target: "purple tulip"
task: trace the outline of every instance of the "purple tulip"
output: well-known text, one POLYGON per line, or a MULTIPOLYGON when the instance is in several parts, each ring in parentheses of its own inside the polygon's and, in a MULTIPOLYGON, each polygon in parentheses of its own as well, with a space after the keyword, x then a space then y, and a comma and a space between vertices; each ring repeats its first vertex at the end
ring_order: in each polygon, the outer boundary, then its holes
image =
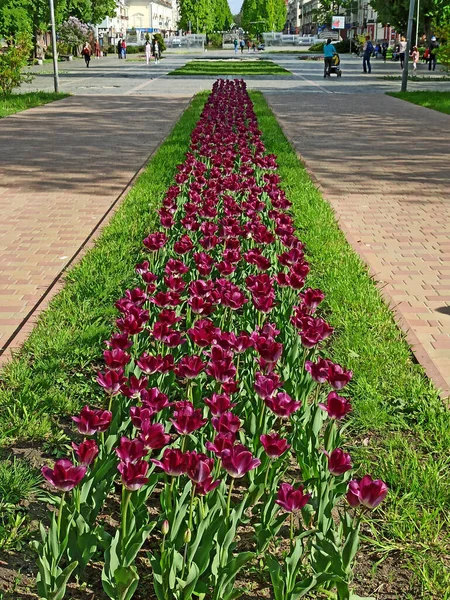
POLYGON ((257 372, 255 376, 255 382, 254 386, 255 390, 259 397, 265 400, 273 396, 274 392, 282 385, 279 377, 276 373, 272 373, 265 375, 261 373, 257 372))
POLYGON ((103 387, 106 392, 112 396, 118 394, 121 390, 122 385, 126 382, 126 378, 123 375, 123 370, 112 371, 110 370, 103 373, 100 372, 97 377, 97 381, 100 386, 103 387))
POLYGON ((351 458, 350 454, 346 453, 340 448, 335 448, 330 454, 326 453, 328 460, 328 467, 331 474, 337 476, 341 475, 346 472, 352 469, 352 465, 351 458))
POLYGON ((238 416, 233 414, 233 413, 229 411, 224 413, 218 417, 213 417, 211 421, 214 428, 218 433, 226 434, 230 433, 235 434, 239 429, 241 425, 241 422, 238 416))
POLYGON ((301 485, 296 489, 291 485, 287 483, 282 483, 279 488, 276 503, 278 504, 288 512, 294 512, 302 509, 309 501, 312 495, 308 493, 304 494, 303 485, 301 485))
POLYGON ((187 460, 188 464, 186 472, 189 478, 196 484, 202 483, 209 478, 214 467, 214 461, 205 455, 205 454, 194 452, 189 453, 187 460))
POLYGON ((142 426, 139 438, 147 450, 159 449, 170 443, 171 437, 170 435, 165 433, 163 424, 159 423, 152 424, 149 420, 142 421, 142 426))
POLYGON ((344 369, 339 364, 335 364, 329 361, 328 362, 329 366, 328 375, 328 381, 335 390, 339 390, 343 388, 351 379, 353 374, 351 370, 348 371, 344 369))
POLYGON ((301 405, 301 402, 294 401, 286 392, 281 391, 274 397, 270 397, 263 400, 270 410, 280 417, 289 417, 291 414, 299 409, 301 405))
POLYGON ((327 404, 319 404, 320 407, 327 412, 329 417, 335 419, 339 420, 346 416, 351 410, 351 405, 348 399, 340 396, 334 391, 333 391, 328 394, 327 399, 327 404))
POLYGON ((201 409, 194 409, 190 403, 184 403, 180 402, 176 404, 176 409, 174 412, 174 419, 170 419, 177 432, 181 435, 187 435, 204 426, 208 419, 203 419, 201 409))
POLYGON ((222 455, 222 464, 224 468, 232 478, 241 478, 248 472, 258 467, 261 463, 261 461, 253 456, 249 450, 243 445, 240 444, 228 449, 223 450, 222 455))
POLYGON ((205 398, 204 401, 209 408, 213 416, 220 416, 230 410, 235 405, 231 403, 230 397, 226 394, 218 394, 214 393, 211 398, 205 398))
POLYGON ((135 491, 139 489, 148 482, 147 474, 149 466, 148 462, 144 460, 139 460, 135 462, 119 462, 118 469, 121 475, 121 480, 126 489, 130 491, 135 491))
POLYGON ((290 447, 286 439, 280 437, 277 433, 260 435, 260 440, 266 453, 271 460, 277 458, 286 452, 290 447))
POLYGON ((183 356, 175 367, 174 371, 177 376, 183 379, 192 379, 196 377, 204 368, 204 364, 201 359, 198 355, 194 355, 190 356, 183 356))
POLYGON ((305 369, 311 376, 314 381, 321 384, 325 383, 328 379, 329 370, 329 366, 330 362, 326 359, 319 357, 316 364, 309 360, 305 362, 305 369))
POLYGON ((98 454, 99 450, 95 440, 89 439, 84 441, 80 444, 78 446, 74 443, 72 443, 72 447, 79 460, 80 464, 84 466, 88 466, 94 461, 98 454))
POLYGON ((135 462, 146 456, 147 452, 146 448, 141 440, 137 439, 131 440, 123 435, 120 440, 120 444, 118 448, 115 449, 115 451, 120 460, 125 463, 135 462))
POLYGON ((373 480, 368 474, 360 480, 354 480, 350 481, 346 497, 349 503, 352 507, 356 507, 362 505, 370 509, 372 509, 379 505, 385 498, 388 492, 388 486, 381 480, 373 480))
POLYGON ((218 433, 215 437, 213 442, 207 441, 205 445, 208 450, 213 453, 217 456, 221 458, 224 450, 231 450, 234 444, 235 440, 235 434, 231 433, 218 433))
POLYGON ((89 436, 93 435, 97 432, 103 432, 107 430, 112 420, 112 413, 106 410, 90 409, 87 405, 80 411, 80 415, 72 417, 72 419, 77 425, 79 433, 89 436))
POLYGON ((74 466, 70 460, 64 459, 60 459, 55 462, 53 470, 46 466, 42 467, 41 472, 44 477, 49 483, 62 492, 68 492, 78 485, 85 475, 87 470, 87 466, 74 466))
POLYGON ((151 461, 168 475, 173 477, 178 476, 186 472, 189 456, 178 449, 165 449, 162 460, 158 460, 152 459, 151 461))

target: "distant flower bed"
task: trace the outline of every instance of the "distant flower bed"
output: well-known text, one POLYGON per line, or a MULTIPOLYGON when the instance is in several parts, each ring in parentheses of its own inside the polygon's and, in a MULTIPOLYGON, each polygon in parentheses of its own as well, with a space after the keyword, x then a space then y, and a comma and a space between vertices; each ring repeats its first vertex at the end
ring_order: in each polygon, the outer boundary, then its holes
POLYGON ((325 293, 305 286, 309 267, 289 213, 290 204, 279 184, 276 156, 267 155, 244 81, 217 81, 192 136, 190 150, 159 210, 161 229, 142 241, 149 257, 135 267, 139 284, 116 302, 118 331, 106 342, 105 367, 97 376, 109 402, 107 410, 87 406, 73 418, 81 438, 71 458, 43 468, 43 476, 62 493, 58 513, 53 513, 49 531, 41 528, 42 542, 36 544, 39 568, 38 591, 41 598, 63 599, 69 578, 81 575, 99 548, 105 553, 101 583, 110 599, 130 600, 139 588, 137 564, 144 548, 151 566, 153 594, 160 600, 199 598, 230 600, 243 594, 235 579, 250 560, 262 555, 268 568, 275 600, 295 600, 314 590, 334 590, 339 599, 348 599, 362 513, 377 506, 387 495, 387 485, 368 476, 351 480, 352 460, 341 447, 342 424, 351 410, 350 400, 342 392, 353 373, 321 357, 320 346, 334 331, 317 313, 325 293), (105 525, 112 492, 121 490, 119 526, 105 525))

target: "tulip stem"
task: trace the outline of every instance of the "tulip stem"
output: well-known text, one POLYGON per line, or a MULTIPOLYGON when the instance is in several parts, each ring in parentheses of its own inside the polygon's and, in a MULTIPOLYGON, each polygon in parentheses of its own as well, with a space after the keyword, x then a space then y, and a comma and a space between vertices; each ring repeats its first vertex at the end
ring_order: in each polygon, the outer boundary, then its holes
POLYGON ((190 506, 189 514, 188 529, 192 530, 192 529, 193 507, 195 495, 196 488, 196 484, 193 482, 191 493, 190 506))
POLYGON ((265 404, 263 400, 262 401, 262 405, 260 417, 259 428, 260 432, 262 430, 264 421, 265 413, 265 404))
POLYGON ((269 460, 269 463, 267 467, 266 472, 264 484, 264 490, 267 490, 268 479, 269 477, 269 473, 271 469, 271 463, 269 460))
POLYGON ((123 485, 122 492, 122 517, 121 530, 122 558, 125 554, 125 545, 127 533, 127 517, 128 507, 129 501, 131 497, 131 492, 129 491, 123 485))
POLYGON ((290 517, 290 547, 291 553, 293 549, 294 529, 294 514, 295 513, 291 512, 290 517))
POLYGON ((65 499, 65 492, 63 492, 61 496, 60 506, 59 508, 57 526, 57 535, 58 543, 60 540, 60 533, 61 529, 62 517, 64 507, 65 499))
POLYGON ((321 385, 319 382, 316 387, 315 400, 315 405, 318 405, 319 400, 320 396, 321 385))
POLYGON ((230 516, 231 499, 234 483, 234 479, 232 478, 230 483, 228 496, 227 503, 226 516, 228 520, 230 516))

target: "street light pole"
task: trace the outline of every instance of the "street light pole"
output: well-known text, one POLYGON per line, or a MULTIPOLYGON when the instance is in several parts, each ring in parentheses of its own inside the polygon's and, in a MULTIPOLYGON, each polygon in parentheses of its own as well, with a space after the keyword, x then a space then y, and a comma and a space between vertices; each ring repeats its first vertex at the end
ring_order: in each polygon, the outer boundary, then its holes
POLYGON ((57 47, 56 34, 55 19, 54 10, 54 4, 53 0, 49 0, 50 16, 51 22, 53 58, 54 78, 54 87, 55 93, 59 93, 59 84, 58 61, 57 47))
POLYGON ((420 0, 417 0, 417 8, 416 27, 416 46, 418 46, 419 27, 420 9, 420 0))
POLYGON ((409 67, 409 57, 411 49, 411 41, 413 25, 414 18, 415 0, 410 0, 409 12, 407 32, 407 43, 405 55, 405 59, 404 66, 402 74, 401 92, 407 92, 408 73, 409 67))

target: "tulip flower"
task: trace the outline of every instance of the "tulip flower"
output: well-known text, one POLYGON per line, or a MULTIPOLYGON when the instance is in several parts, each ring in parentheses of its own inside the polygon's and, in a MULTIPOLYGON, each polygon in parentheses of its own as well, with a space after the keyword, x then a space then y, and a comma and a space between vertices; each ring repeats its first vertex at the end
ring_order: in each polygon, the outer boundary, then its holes
POLYGON ((112 396, 117 395, 121 390, 122 385, 126 382, 126 378, 123 375, 123 370, 118 370, 116 371, 107 371, 103 373, 99 373, 97 376, 97 382, 106 392, 112 396))
POLYGON ((205 445, 207 450, 213 453, 217 456, 221 458, 224 450, 229 450, 233 447, 235 440, 235 434, 231 433, 220 433, 215 436, 214 442, 207 441, 205 445))
POLYGON ((42 467, 41 472, 44 477, 49 483, 62 492, 68 492, 78 485, 85 475, 87 470, 87 466, 74 466, 70 460, 64 459, 60 459, 55 462, 53 470, 46 466, 42 467))
POLYGON ((97 409, 90 409, 87 405, 80 411, 80 415, 72 417, 72 419, 77 425, 79 433, 88 436, 93 435, 97 432, 103 432, 107 430, 112 420, 112 414, 110 411, 97 409))
POLYGON ((269 397, 264 399, 265 404, 267 405, 270 410, 280 417, 288 417, 294 412, 298 410, 301 405, 301 402, 294 401, 287 393, 281 391, 274 397, 269 397))
POLYGON ((171 274, 175 274, 182 275, 188 272, 189 268, 183 261, 176 259, 170 258, 167 262, 165 268, 165 272, 170 275, 171 274))
POLYGON ((141 401, 144 407, 150 409, 153 413, 157 413, 169 405, 168 396, 163 394, 158 388, 154 387, 147 390, 143 390, 141 393, 141 401))
POLYGON ((351 370, 346 370, 342 368, 339 364, 335 364, 328 360, 328 366, 329 366, 327 379, 330 384, 335 390, 339 390, 343 388, 351 379, 353 374, 351 370))
POLYGON ((299 294, 302 299, 304 304, 308 310, 312 315, 315 311, 319 305, 324 299, 325 295, 320 289, 316 289, 308 288, 303 292, 299 294))
POLYGON ((133 341, 129 339, 128 335, 125 333, 121 334, 117 333, 113 334, 109 340, 105 341, 105 343, 109 348, 114 349, 119 349, 125 350, 129 348, 133 345, 133 341))
POLYGON ((136 361, 137 366, 147 375, 151 375, 159 371, 161 367, 162 363, 162 358, 160 355, 156 356, 151 356, 144 352, 136 361))
POLYGON ((197 482, 195 489, 195 493, 198 495, 203 496, 214 490, 222 482, 219 480, 214 481, 211 475, 201 482, 197 482))
POLYGON ((141 440, 137 439, 131 440, 123 435, 120 440, 120 444, 118 448, 115 449, 115 451, 120 460, 125 463, 135 462, 146 456, 147 452, 146 448, 141 440))
POLYGON ((146 406, 142 407, 132 406, 134 407, 130 407, 130 413, 131 421, 133 425, 136 429, 141 429, 143 421, 151 421, 151 419, 155 413, 154 409, 146 406))
POLYGON ((148 382, 148 378, 144 377, 138 378, 131 374, 128 385, 125 384, 121 386, 121 391, 126 397, 131 398, 140 398, 142 392, 147 389, 148 382))
POLYGON ((179 241, 175 242, 174 246, 173 247, 174 251, 178 254, 185 254, 194 248, 192 241, 188 235, 183 235, 180 239, 179 241))
POLYGON ((328 380, 329 368, 330 362, 326 359, 319 357, 317 363, 310 361, 309 360, 305 362, 305 370, 311 375, 312 379, 318 383, 322 384, 328 380))
POLYGON ((163 470, 167 475, 175 477, 185 473, 187 468, 189 456, 178 449, 165 449, 161 460, 150 459, 155 465, 163 470))
POLYGON ((282 385, 279 377, 276 373, 272 373, 265 375, 257 372, 255 376, 255 382, 254 386, 255 390, 259 397, 265 400, 273 396, 274 392, 282 385))
POLYGON ((328 459, 328 467, 331 474, 335 476, 338 476, 352 469, 352 465, 351 458, 350 454, 346 453, 340 448, 335 448, 330 454, 326 452, 325 453, 328 459))
POLYGON ((212 415, 216 417, 222 415, 231 409, 235 405, 231 403, 230 397, 226 394, 218 394, 214 393, 211 398, 205 398, 204 401, 211 411, 212 415))
POLYGON ((260 440, 266 453, 270 459, 276 459, 287 451, 290 447, 286 439, 280 437, 277 433, 260 435, 260 440))
POLYGON ((350 481, 346 497, 350 505, 354 507, 361 505, 369 509, 372 509, 379 505, 385 498, 388 492, 388 486, 381 480, 373 480, 368 474, 360 480, 354 480, 350 481))
POLYGON ((147 450, 152 450, 159 449, 170 443, 171 437, 170 435, 165 433, 163 424, 159 423, 153 424, 148 420, 142 422, 141 431, 139 435, 139 438, 147 450))
POLYGON ((139 460, 136 462, 120 462, 117 468, 121 475, 121 479, 122 483, 127 490, 133 492, 139 489, 148 482, 148 477, 146 477, 149 466, 148 462, 144 460, 139 460))
POLYGON ((303 485, 301 485, 296 489, 291 485, 287 483, 282 483, 278 491, 276 503, 280 505, 286 512, 293 512, 301 510, 309 501, 312 495, 308 493, 305 494, 303 485))
POLYGON ((214 461, 205 455, 205 454, 195 452, 190 452, 188 456, 186 473, 191 480, 196 484, 202 483, 209 478, 214 467, 214 461))
POLYGON ((239 429, 241 425, 241 422, 238 416, 233 414, 232 412, 226 412, 217 417, 213 417, 211 421, 214 428, 217 432, 225 434, 230 433, 235 434, 239 429))
POLYGON ((167 242, 167 237, 165 233, 161 232, 157 232, 146 237, 143 241, 144 246, 150 251, 155 252, 162 248, 167 242))
POLYGON ((202 372, 204 368, 204 364, 201 359, 198 355, 193 355, 191 356, 183 356, 175 367, 174 371, 177 376, 183 379, 192 379, 196 377, 202 372))
POLYGON ((351 406, 350 401, 346 398, 339 396, 334 390, 328 394, 327 399, 327 404, 320 403, 319 406, 329 414, 327 415, 331 418, 340 420, 348 414, 351 410, 351 406))
POLYGON ((72 447, 76 454, 81 465, 85 466, 89 466, 94 461, 98 454, 99 450, 95 440, 89 439, 84 441, 80 444, 78 446, 74 443, 72 443, 72 447))
POLYGON ((261 463, 261 461, 253 456, 251 452, 243 445, 240 444, 228 449, 223 450, 222 455, 222 465, 231 477, 236 478, 240 478, 250 471, 258 467, 261 463))
POLYGON ((177 432, 181 435, 187 435, 204 426, 208 419, 203 419, 201 409, 196 409, 194 410, 186 408, 178 408, 179 403, 178 402, 177 409, 174 413, 175 418, 170 420, 177 432))

